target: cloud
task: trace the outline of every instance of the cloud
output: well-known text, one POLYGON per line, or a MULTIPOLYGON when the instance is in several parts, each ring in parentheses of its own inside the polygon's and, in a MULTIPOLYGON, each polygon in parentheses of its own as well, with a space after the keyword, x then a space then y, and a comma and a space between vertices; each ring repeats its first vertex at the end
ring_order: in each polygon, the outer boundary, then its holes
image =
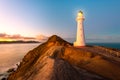
POLYGON ((6 39, 13 40, 35 40, 37 38, 33 37, 26 37, 22 36, 19 34, 10 35, 5 33, 0 33, 0 39, 3 40, 8 40, 6 39))
POLYGON ((21 35, 17 34, 15 35, 9 35, 8 38, 14 39, 18 39, 23 38, 21 35))
POLYGON ((0 37, 5 37, 7 35, 4 33, 0 33, 0 37))
POLYGON ((7 39, 12 40, 21 40, 30 41, 28 40, 41 41, 42 42, 47 40, 49 38, 46 36, 42 35, 38 35, 35 37, 29 37, 23 36, 19 34, 10 35, 5 33, 0 33, 0 40, 4 41, 2 40, 9 40, 7 39))
POLYGON ((49 38, 47 36, 43 35, 37 35, 36 38, 37 40, 42 41, 42 42, 47 40, 49 38))
POLYGON ((25 39, 37 39, 34 37, 22 37, 25 39))

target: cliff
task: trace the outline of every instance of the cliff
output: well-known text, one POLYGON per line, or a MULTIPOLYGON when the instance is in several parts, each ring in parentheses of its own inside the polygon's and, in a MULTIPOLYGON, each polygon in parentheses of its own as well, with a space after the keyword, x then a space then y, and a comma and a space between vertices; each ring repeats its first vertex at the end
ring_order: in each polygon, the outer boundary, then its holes
POLYGON ((70 43, 66 41, 55 35, 52 35, 48 40, 48 41, 40 45, 34 49, 28 52, 24 57, 17 70, 11 74, 8 78, 8 80, 120 80, 120 62, 119 57, 120 51, 118 50, 111 49, 97 46, 89 46, 78 48, 73 47, 70 43))

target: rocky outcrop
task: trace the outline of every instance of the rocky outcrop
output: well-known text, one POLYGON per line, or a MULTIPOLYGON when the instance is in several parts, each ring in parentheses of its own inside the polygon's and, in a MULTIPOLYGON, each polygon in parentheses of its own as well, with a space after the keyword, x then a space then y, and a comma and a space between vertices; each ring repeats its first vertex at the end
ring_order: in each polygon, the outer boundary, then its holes
POLYGON ((78 48, 73 47, 70 43, 66 41, 55 35, 53 35, 53 36, 49 38, 47 42, 44 43, 32 50, 27 53, 27 55, 25 55, 17 70, 11 74, 8 78, 8 80, 120 80, 120 76, 119 78, 120 72, 120 65, 115 60, 111 60, 111 58, 107 57, 96 52, 98 48, 97 49, 92 47, 93 46, 89 46, 78 48))

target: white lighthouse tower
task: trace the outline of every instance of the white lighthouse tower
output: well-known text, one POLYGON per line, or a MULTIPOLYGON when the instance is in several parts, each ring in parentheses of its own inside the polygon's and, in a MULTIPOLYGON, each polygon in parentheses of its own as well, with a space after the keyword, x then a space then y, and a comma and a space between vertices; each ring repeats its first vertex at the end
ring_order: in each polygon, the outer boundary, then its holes
POLYGON ((77 28, 76 41, 74 42, 74 46, 77 47, 85 46, 86 45, 85 42, 84 27, 83 23, 84 21, 84 16, 82 11, 79 11, 77 15, 76 22, 77 20, 77 28))

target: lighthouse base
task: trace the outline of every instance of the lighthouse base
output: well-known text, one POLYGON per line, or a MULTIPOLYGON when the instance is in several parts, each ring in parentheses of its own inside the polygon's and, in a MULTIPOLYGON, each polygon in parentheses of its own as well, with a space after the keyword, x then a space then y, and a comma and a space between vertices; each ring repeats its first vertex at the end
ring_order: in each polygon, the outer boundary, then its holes
POLYGON ((83 43, 74 42, 73 44, 75 48, 76 47, 80 48, 85 46, 85 44, 83 43))

